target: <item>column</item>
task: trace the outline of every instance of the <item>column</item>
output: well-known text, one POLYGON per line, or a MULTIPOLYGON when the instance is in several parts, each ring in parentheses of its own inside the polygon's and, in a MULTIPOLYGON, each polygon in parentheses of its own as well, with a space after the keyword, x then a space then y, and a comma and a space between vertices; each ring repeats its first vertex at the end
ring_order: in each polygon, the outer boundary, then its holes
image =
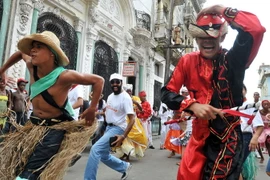
POLYGON ((77 61, 76 65, 77 65, 76 69, 77 71, 81 71, 82 64, 82 60, 83 61, 81 56, 82 52, 81 50, 82 40, 82 33, 84 22, 78 18, 77 17, 74 21, 74 29, 75 29, 78 40, 78 46, 77 57, 77 61))
MULTIPOLYGON (((93 71, 94 54, 94 50, 95 44, 97 37, 97 31, 93 29, 89 29, 88 27, 86 35, 86 49, 85 56, 82 61, 82 72, 85 73, 92 73, 93 71)), ((88 95, 91 90, 89 87, 90 86, 84 86, 84 98, 87 99, 89 98, 88 95)))
POLYGON ((3 12, 1 24, 0 37, 0 65, 4 64, 3 63, 3 55, 4 47, 6 36, 8 24, 9 16, 10 18, 10 13, 11 1, 9 0, 3 0, 3 12))
MULTIPOLYGON (((32 0, 33 4, 34 2, 34 7, 32 16, 32 20, 30 34, 36 33, 37 29, 38 20, 40 9, 40 1, 32 0)), ((25 79, 29 80, 30 82, 30 74, 28 68, 26 68, 25 75, 25 79)), ((30 91, 30 83, 27 83, 25 88, 29 93, 30 91)))
POLYGON ((143 62, 140 62, 139 67, 139 91, 142 91, 143 89, 143 85, 144 77, 143 79, 144 75, 144 69, 143 62))
MULTIPOLYGON (((85 56, 83 57, 82 66, 82 72, 85 73, 92 73, 93 71, 93 64, 94 48, 98 33, 95 28, 95 24, 99 21, 99 17, 100 17, 99 13, 97 9, 99 1, 100 0, 93 0, 89 2, 88 11, 88 16, 86 24, 86 32, 84 36, 83 41, 85 38, 85 56), (91 61, 92 59, 92 63, 91 61)), ((89 98, 88 95, 91 90, 89 87, 90 86, 84 86, 84 98, 87 99, 89 98)))

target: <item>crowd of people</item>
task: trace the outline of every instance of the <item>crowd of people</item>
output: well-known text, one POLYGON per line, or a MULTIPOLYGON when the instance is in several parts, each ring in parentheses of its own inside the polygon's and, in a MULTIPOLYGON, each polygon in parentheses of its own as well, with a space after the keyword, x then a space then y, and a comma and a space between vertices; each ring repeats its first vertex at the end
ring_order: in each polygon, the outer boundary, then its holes
MULTIPOLYGON (((80 157, 80 153, 91 140, 92 144, 84 175, 84 180, 95 180, 100 161, 112 169, 120 173, 123 180, 127 178, 132 167, 131 158, 143 158, 147 149, 155 149, 152 138, 151 116, 159 116, 161 121, 160 136, 160 150, 167 149, 169 153, 168 158, 179 154, 180 159, 177 180, 194 179, 198 180, 205 179, 255 179, 257 170, 256 151, 263 162, 262 148, 270 155, 270 100, 259 101, 259 93, 255 91, 253 102, 246 99, 247 89, 243 82, 246 70, 255 58, 261 44, 265 30, 258 18, 254 14, 220 5, 215 5, 202 10, 198 15, 195 23, 189 25, 189 31, 196 41, 199 51, 190 53, 181 57, 168 81, 161 90, 161 104, 157 112, 147 100, 147 95, 145 91, 140 91, 137 97, 131 88, 125 88, 122 74, 115 73, 110 75, 109 81, 112 92, 105 101, 102 94, 105 79, 97 75, 80 73, 62 68, 70 62, 62 49, 58 37, 50 31, 28 35, 21 39, 18 43, 18 50, 4 64, 0 69, 0 121, 1 135, 0 169, 1 175, 7 179, 61 179, 66 169, 74 164, 80 157), (7 78, 4 71, 22 59, 24 60, 30 73, 30 81, 20 78, 17 81, 17 87, 7 90, 7 78), (228 31, 228 24, 239 33, 232 47, 229 51, 222 48, 221 44, 224 40, 228 31), (83 85, 90 85, 92 90, 89 96, 90 101, 86 102, 83 98, 83 85), (25 87, 28 82, 31 86, 30 92, 25 91, 25 87)), ((270 161, 268 160, 266 172, 270 177, 270 161)))

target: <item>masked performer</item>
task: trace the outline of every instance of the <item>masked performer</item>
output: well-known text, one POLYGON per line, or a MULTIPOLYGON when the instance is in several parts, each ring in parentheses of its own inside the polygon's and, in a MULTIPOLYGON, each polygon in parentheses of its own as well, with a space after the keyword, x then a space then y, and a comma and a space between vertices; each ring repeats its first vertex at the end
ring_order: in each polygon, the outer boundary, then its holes
MULTIPOLYGON (((178 172, 178 180, 194 179, 198 180, 205 179, 209 180, 218 179, 222 179, 233 180, 238 179, 241 169, 242 163, 242 136, 239 117, 221 113, 223 109, 228 109, 233 107, 242 105, 243 102, 242 89, 245 72, 255 57, 259 49, 265 29, 254 14, 225 7, 221 5, 215 5, 204 9, 199 13, 195 24, 190 24, 189 29, 190 33, 196 40, 200 51, 187 54, 180 59, 169 81, 161 90, 162 101, 172 110, 184 110, 194 114, 197 118, 193 120, 192 134, 188 144, 178 172), (221 44, 225 38, 227 31, 227 24, 239 32, 231 50, 222 49, 221 44), (190 94, 191 99, 186 99, 178 93, 183 84, 186 86, 190 94)), ((254 151, 256 147, 250 147, 254 151)))

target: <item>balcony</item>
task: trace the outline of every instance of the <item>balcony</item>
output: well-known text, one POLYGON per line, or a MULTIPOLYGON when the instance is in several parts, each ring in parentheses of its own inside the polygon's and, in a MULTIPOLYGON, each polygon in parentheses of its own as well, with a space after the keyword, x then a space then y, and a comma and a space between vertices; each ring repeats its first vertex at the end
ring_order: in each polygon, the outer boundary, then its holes
POLYGON ((136 19, 137 25, 137 27, 146 29, 146 30, 150 31, 151 27, 150 29, 151 25, 151 19, 150 15, 146 13, 143 11, 135 10, 136 19))
POLYGON ((156 47, 157 45, 157 44, 151 36, 151 32, 144 28, 135 27, 135 28, 130 29, 130 32, 133 37, 134 43, 136 47, 142 47, 140 46, 147 47, 156 47))

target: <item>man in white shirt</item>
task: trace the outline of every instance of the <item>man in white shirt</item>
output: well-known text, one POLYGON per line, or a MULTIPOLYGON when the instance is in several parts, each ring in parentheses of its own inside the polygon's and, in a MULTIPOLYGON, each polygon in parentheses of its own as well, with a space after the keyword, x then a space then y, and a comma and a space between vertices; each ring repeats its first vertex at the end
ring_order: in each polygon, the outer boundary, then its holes
POLYGON ((114 73, 110 77, 110 82, 113 93, 108 96, 107 102, 106 111, 105 111, 107 126, 106 130, 104 134, 91 148, 91 149, 84 176, 84 180, 96 180, 96 176, 98 168, 99 161, 102 161, 105 165, 123 174, 122 175, 121 180, 125 180, 127 178, 129 170, 131 169, 131 163, 123 161, 116 157, 110 154, 110 146, 114 146, 116 147, 121 146, 122 142, 127 136, 131 129, 135 121, 134 118, 134 113, 132 100, 130 96, 127 92, 122 89, 122 75, 114 73), (127 115, 130 121, 127 125, 126 117, 127 115), (113 140, 110 138, 116 138, 113 140))
MULTIPOLYGON (((262 120, 258 118, 254 118, 252 122, 253 123, 249 125, 248 122, 249 119, 248 118, 240 117, 241 121, 241 128, 243 136, 244 146, 243 150, 244 154, 244 162, 252 150, 251 146, 253 146, 257 147, 258 143, 258 139, 263 130, 264 126, 263 122, 262 120), (255 133, 253 135, 253 129, 255 129, 255 133)), ((251 103, 248 103, 245 98, 246 96, 247 90, 245 85, 243 85, 243 92, 244 102, 242 106, 244 106, 251 103)), ((257 108, 249 108, 245 110, 240 111, 246 114, 253 115, 253 114, 256 109, 257 108)), ((254 148, 253 150, 255 150, 254 148)))

